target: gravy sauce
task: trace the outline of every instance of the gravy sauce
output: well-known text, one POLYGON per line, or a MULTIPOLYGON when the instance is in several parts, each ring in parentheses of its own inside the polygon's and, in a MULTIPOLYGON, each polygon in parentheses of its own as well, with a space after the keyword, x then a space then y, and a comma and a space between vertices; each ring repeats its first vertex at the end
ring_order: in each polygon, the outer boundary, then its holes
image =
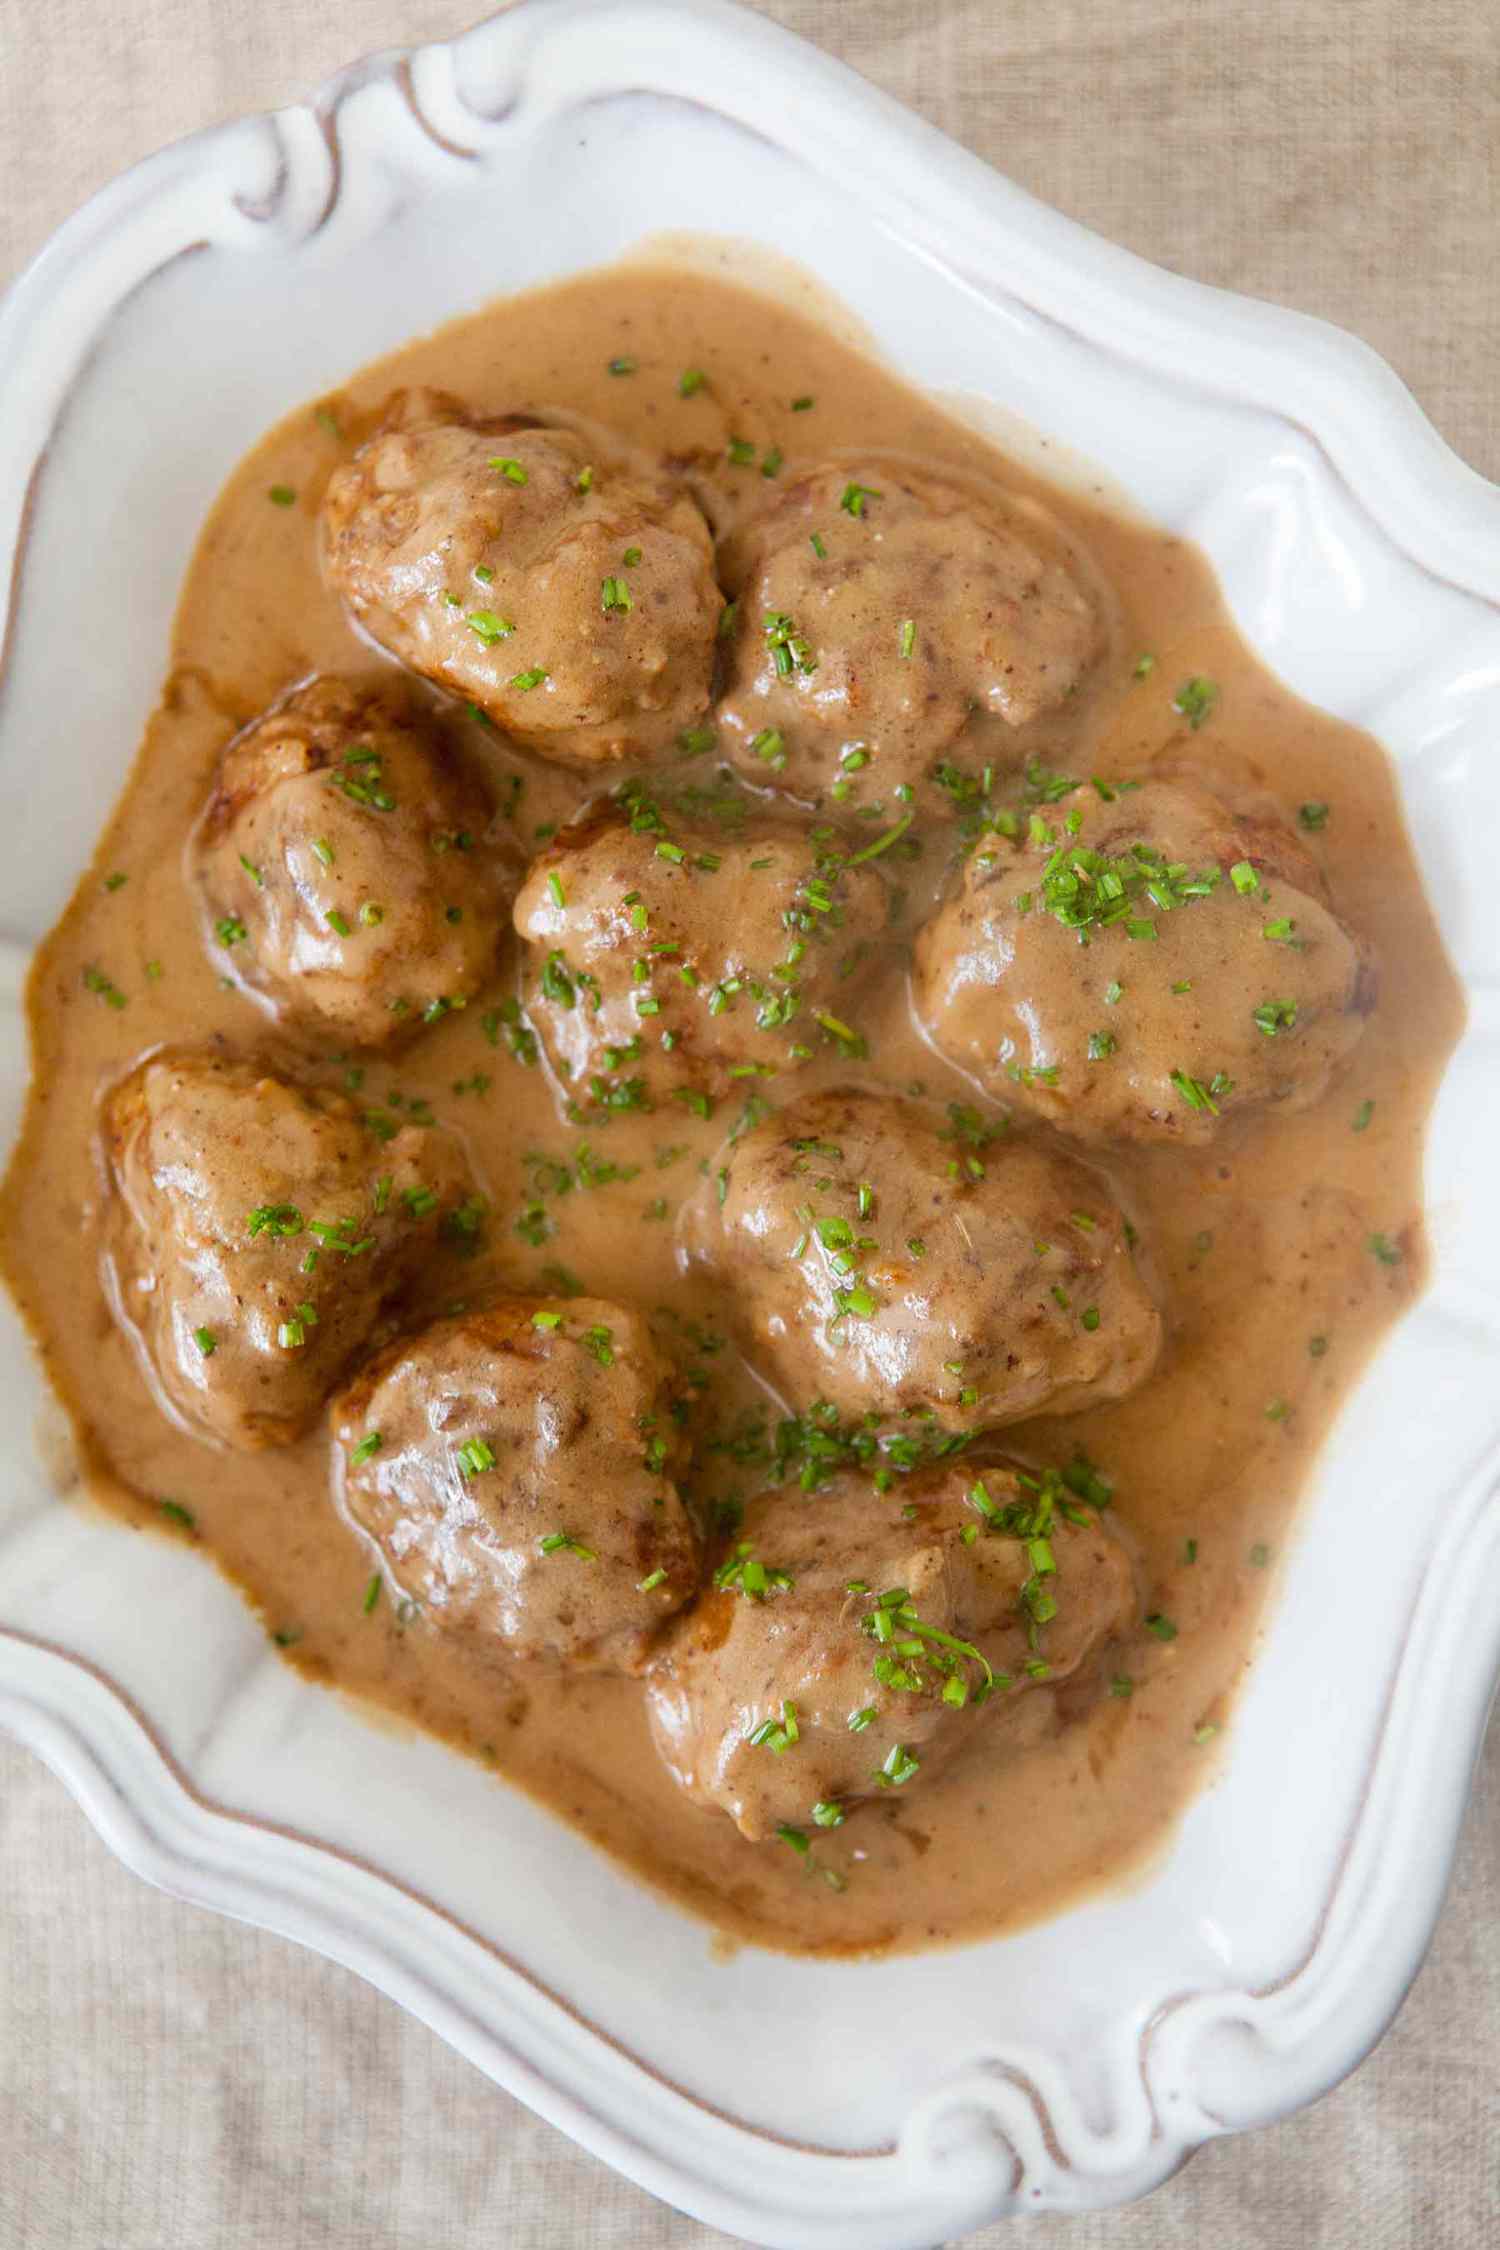
MULTIPOLYGON (((75 1424, 87 1490, 133 1525, 197 1542, 252 1603, 290 1665, 435 1733, 533 1794, 636 1872, 734 1938, 799 1952, 918 1947, 1015 1928, 1141 1866, 1212 1769, 1310 1467, 1342 1397, 1424 1276, 1419 1167, 1425 1116, 1463 1011, 1419 883, 1387 758, 1373 740, 1298 701, 1249 654, 1197 550, 1009 457, 815 320, 730 278, 646 260, 496 304, 365 369, 339 394, 292 413, 250 453, 215 503, 186 576, 162 698, 94 859, 31 974, 33 1086, 0 1206, 0 1258, 55 1390, 75 1424), (438 383, 484 411, 545 404, 580 413, 688 466, 719 532, 768 498, 767 455, 785 476, 842 448, 885 448, 995 482, 1044 506, 1113 594, 1112 646, 1095 683, 1058 717, 1011 736, 995 721, 969 754, 1125 779, 1165 759, 1331 808, 1313 844, 1342 917, 1370 942, 1379 965, 1379 1004, 1352 1061, 1316 1106, 1294 1115, 1242 1117, 1209 1149, 1126 1147, 1106 1154, 1148 1251, 1168 1319, 1168 1347, 1156 1376, 1126 1401, 1004 1433, 1005 1449, 1037 1464, 1086 1454, 1113 1486, 1115 1515, 1137 1555, 1145 1614, 1171 1622, 1175 1638, 1141 1627, 1109 1660, 1116 1689, 1064 1726, 1049 1692, 1035 1693, 1024 1747, 974 1752, 907 1802, 879 1801, 801 1851, 746 1843, 722 1814, 690 1805, 656 1759, 637 1681, 508 1671, 367 1593, 372 1555, 329 1502, 327 1432, 258 1455, 216 1449, 168 1419, 101 1293, 98 1092, 158 1042, 215 1040, 277 1060, 276 1025, 221 977, 184 877, 184 852, 225 742, 293 682, 317 670, 379 670, 320 578, 314 533, 322 488, 397 384, 438 383), (1195 731, 1173 708, 1181 683, 1198 675, 1218 683, 1211 717, 1195 731), (680 397, 683 369, 708 381, 680 397)), ((698 1268, 680 1269, 677 1225, 738 1106, 706 1122, 675 1108, 570 1126, 546 1074, 488 1040, 475 1006, 440 1023, 392 1061, 325 1054, 305 1076, 336 1086, 361 1069, 363 1102, 429 1106, 463 1137, 493 1212, 482 1276, 547 1289, 563 1267, 596 1294, 672 1311, 690 1361, 707 1375, 695 1429, 702 1446, 695 1496, 748 1499, 760 1481, 746 1429, 779 1412, 726 1344, 726 1309, 698 1268), (568 1166, 574 1185, 538 1196, 532 1150, 568 1166)), ((863 1006, 867 1079, 966 1103, 981 1098, 917 1033, 899 968, 863 1006)), ((520 776, 512 823, 524 851, 591 793, 589 783, 474 731, 474 752, 493 778, 520 776)), ((908 879, 914 931, 954 869, 954 829, 933 823, 908 879)), ((797 1091, 850 1074, 835 1054, 798 1075, 797 1091)), ((494 997, 515 989, 509 950, 494 997)))

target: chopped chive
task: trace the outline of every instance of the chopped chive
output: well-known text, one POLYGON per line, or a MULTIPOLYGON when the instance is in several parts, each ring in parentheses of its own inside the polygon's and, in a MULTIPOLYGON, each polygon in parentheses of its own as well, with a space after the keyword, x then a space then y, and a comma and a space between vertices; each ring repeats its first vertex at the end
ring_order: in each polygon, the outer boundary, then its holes
POLYGON ((1298 1011, 1296 1002, 1288 999, 1266 1001, 1252 1011, 1252 1018, 1259 1030, 1267 1037, 1274 1037, 1294 1029, 1297 1021, 1298 1011))
POLYGON ((1180 686, 1174 699, 1172 708, 1188 721, 1191 731, 1198 731, 1210 716, 1219 698, 1219 689, 1216 683, 1201 675, 1194 675, 1180 686))
POLYGON ((82 971, 82 981, 86 989, 102 998, 108 1006, 117 1011, 127 1006, 127 996, 115 985, 111 979, 96 967, 88 966, 82 971))
POLYGON ((898 1743, 893 1745, 884 1762, 873 1776, 882 1787, 900 1787, 919 1770, 920 1761, 903 1745, 898 1743))
POLYGON ((570 1553, 585 1561, 593 1562, 598 1559, 595 1551, 564 1530, 543 1536, 538 1543, 540 1553, 545 1557, 560 1552, 570 1553))
POLYGON ((465 621, 484 647, 489 647, 514 634, 516 628, 512 620, 500 616, 491 609, 478 609, 468 614, 465 621))
POLYGON ((252 1239, 264 1233, 283 1238, 295 1236, 303 1230, 304 1222, 302 1211, 296 1205, 284 1204, 255 1206, 247 1218, 247 1232, 252 1239))
POLYGON ((889 830, 849 858, 847 865, 852 866, 861 864, 883 853, 894 845, 909 829, 915 816, 908 813, 889 830))

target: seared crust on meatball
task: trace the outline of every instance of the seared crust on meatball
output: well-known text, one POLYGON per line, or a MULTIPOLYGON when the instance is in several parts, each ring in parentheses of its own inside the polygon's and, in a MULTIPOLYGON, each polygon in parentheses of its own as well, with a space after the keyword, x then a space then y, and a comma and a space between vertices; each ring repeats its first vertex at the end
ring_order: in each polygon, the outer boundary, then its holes
POLYGON ((710 531, 693 498, 647 461, 601 433, 528 415, 479 416, 442 391, 396 393, 376 434, 330 479, 322 510, 324 571, 359 626, 400 661, 473 703, 515 739, 552 758, 584 768, 657 753, 702 713, 709 696, 722 597, 715 581, 710 531))
POLYGON ((846 1471, 820 1494, 768 1492, 751 1505, 713 1583, 673 1630, 648 1676, 648 1707, 657 1748, 675 1779, 695 1801, 723 1809, 749 1839, 764 1838, 783 1824, 803 1830, 835 1825, 862 1799, 918 1789, 978 1741, 993 1754, 1046 1685, 1062 1683, 1130 1621, 1136 1596, 1125 1550, 1055 1477, 957 1464, 904 1481, 897 1496, 878 1494, 862 1474, 846 1471))
POLYGON ((1106 1182, 1096 1172, 956 1107, 945 1122, 927 1106, 895 1095, 852 1089, 818 1093, 779 1110, 725 1151, 715 1216, 703 1226, 706 1254, 733 1292, 743 1349, 795 1406, 827 1400, 845 1414, 922 1415, 951 1430, 998 1426, 1040 1413, 1062 1414, 1125 1395, 1149 1376, 1161 1344, 1162 1319, 1136 1267, 1121 1213, 1106 1182))
POLYGON ((925 810, 944 806, 943 794, 923 786, 974 710, 989 711, 1015 728, 1056 707, 1076 690, 1103 645, 1099 607, 1038 515, 899 462, 868 456, 828 464, 799 479, 725 547, 725 565, 737 598, 727 689, 719 715, 733 759, 747 776, 818 804, 858 771, 862 790, 886 796, 900 784, 919 789, 925 810))
POLYGON ((1315 862, 1280 820, 1231 810, 1201 785, 1154 780, 1105 800, 1092 784, 1063 799, 1020 841, 988 836, 969 858, 960 887, 918 937, 915 985, 917 1011, 938 1050, 990 1089, 1083 1140, 1208 1142, 1237 1111, 1268 1106, 1303 1107, 1317 1100, 1361 1034, 1376 992, 1367 948, 1338 920, 1315 862))
POLYGON ((441 1131, 409 1126, 379 1143, 341 1093, 297 1086, 255 1064, 206 1052, 165 1050, 118 1083, 102 1105, 104 1152, 111 1191, 106 1212, 106 1278, 110 1299, 137 1344, 164 1405, 179 1420, 233 1447, 252 1449, 291 1442, 308 1426, 353 1357, 366 1347, 384 1311, 434 1255, 444 1230, 473 1223, 473 1181, 457 1146, 441 1131))
POLYGON ((246 988, 270 1002, 280 1020, 299 1031, 366 1048, 394 1045, 480 991, 491 977, 518 868, 514 850, 493 836, 490 796, 439 729, 397 689, 325 676, 302 685, 227 746, 191 853, 213 953, 246 988))
POLYGON ((506 1297, 398 1340, 364 1369, 333 1404, 335 1490, 344 1512, 375 1543, 388 1578, 438 1625, 484 1641, 505 1657, 592 1670, 637 1671, 660 1624, 694 1591, 697 1563, 696 1539, 673 1479, 682 1448, 671 1410, 671 1371, 638 1312, 599 1300, 506 1297))
POLYGON ((557 1069, 580 1100, 618 1107, 639 1087, 651 1099, 687 1087, 713 1097, 796 1067, 849 1032, 861 985, 876 962, 889 917, 889 893, 875 863, 851 864, 826 832, 762 815, 725 825, 673 814, 638 787, 575 820, 533 864, 515 904, 515 924, 527 946, 526 1005, 557 1069))

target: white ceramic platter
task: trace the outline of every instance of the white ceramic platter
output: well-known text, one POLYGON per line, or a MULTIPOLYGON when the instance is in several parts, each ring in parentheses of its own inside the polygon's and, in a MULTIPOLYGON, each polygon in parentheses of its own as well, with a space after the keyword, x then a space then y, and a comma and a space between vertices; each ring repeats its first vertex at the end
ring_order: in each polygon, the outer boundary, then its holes
POLYGON ((527 0, 453 44, 360 65, 304 106, 188 140, 121 179, 70 222, 0 308, 0 554, 15 551, 0 697, 0 1096, 13 1126, 26 1070, 18 996, 28 950, 61 907, 116 792, 163 673, 174 596, 198 525, 225 474, 269 422, 409 336, 501 292, 606 261, 659 229, 714 230, 792 254, 846 302, 911 381, 986 397, 1107 469, 1145 511, 1208 547, 1246 634, 1298 691, 1380 734, 1400 764, 1409 818, 1472 1018, 1439 1099, 1427 1166, 1435 1276, 1348 1408, 1329 1450, 1224 1769, 1150 1879, 1007 1942, 880 1965, 713 1957, 706 1930, 638 1887, 547 1815, 431 1742, 384 1732, 282 1668, 236 1597, 192 1553, 59 1503, 29 1441, 42 1390, 13 1316, 0 1314, 0 1718, 59 1772, 120 1856, 170 1891, 282 1931, 357 1968, 542 2113, 662 2197, 757 2243, 912 2250, 1007 2210, 1104 2205, 1148 2190, 1208 2136, 1280 2115, 1330 2086, 1380 2035, 1417 1965, 1439 1903, 1500 1646, 1500 1170, 1493 1160, 1500 996, 1500 496, 1452 457, 1381 362, 1324 325, 1167 277, 1048 212, 854 77, 759 18, 705 0, 527 0))

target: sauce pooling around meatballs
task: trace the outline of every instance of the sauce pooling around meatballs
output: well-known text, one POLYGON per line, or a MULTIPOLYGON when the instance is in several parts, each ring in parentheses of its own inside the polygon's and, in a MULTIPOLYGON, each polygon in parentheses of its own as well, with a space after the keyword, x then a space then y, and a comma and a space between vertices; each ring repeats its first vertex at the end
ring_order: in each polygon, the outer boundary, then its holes
POLYGON ((644 261, 505 302, 402 350, 269 432, 224 489, 186 577, 165 690, 122 799, 32 979, 33 1089, 0 1214, 4 1266, 77 1434, 80 1480, 123 1519, 198 1545, 244 1590, 286 1661, 427 1728, 534 1794, 649 1880, 738 1937, 814 1952, 920 1946, 1012 1928, 1140 1865, 1213 1766, 1310 1462, 1371 1349, 1421 1284, 1420 1135, 1460 1014, 1378 746, 1290 696, 1239 642, 1204 560, 1181 542, 1007 455, 801 313, 718 275, 644 261))

